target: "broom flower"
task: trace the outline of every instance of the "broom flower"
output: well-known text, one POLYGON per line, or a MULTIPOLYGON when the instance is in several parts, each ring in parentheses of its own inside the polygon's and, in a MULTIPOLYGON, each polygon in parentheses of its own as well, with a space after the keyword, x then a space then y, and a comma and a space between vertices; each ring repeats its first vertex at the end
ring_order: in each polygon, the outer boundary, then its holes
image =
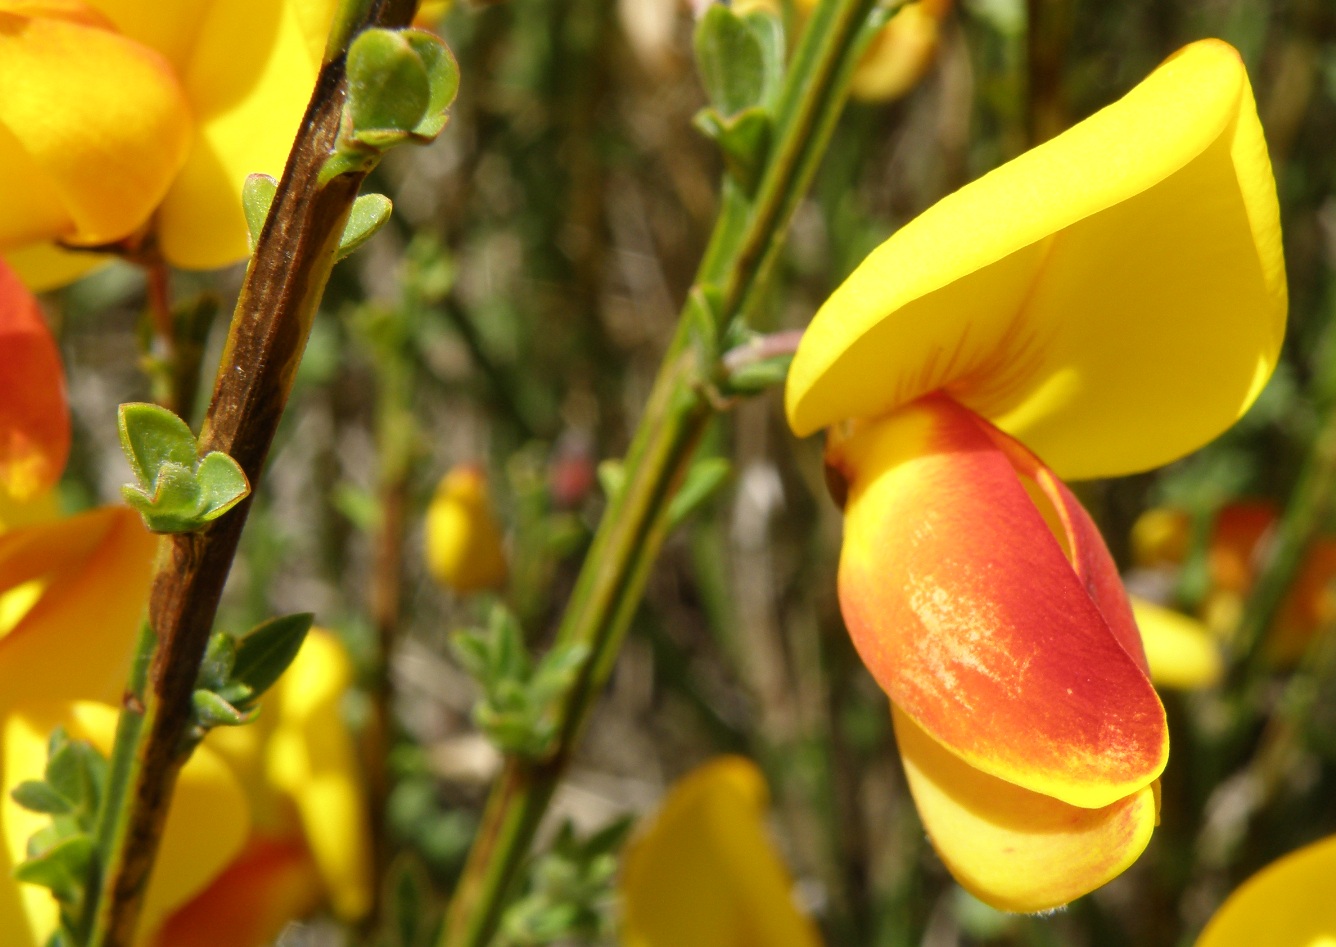
POLYGON ((841 610, 862 658, 889 698, 910 785, 929 836, 957 881, 984 901, 1010 911, 1041 911, 1067 902, 1115 877, 1140 855, 1158 818, 1157 783, 1169 750, 1164 711, 1151 683, 1138 631, 1115 567, 1093 522, 1060 478, 1104 477, 1147 470, 1193 450, 1232 424, 1253 401, 1274 368, 1283 336, 1287 302, 1274 181, 1246 72, 1235 49, 1209 39, 1180 50, 1120 101, 939 202, 876 249, 816 314, 791 366, 786 399, 789 422, 800 436, 828 427, 827 465, 845 504, 845 536, 838 575, 841 610))

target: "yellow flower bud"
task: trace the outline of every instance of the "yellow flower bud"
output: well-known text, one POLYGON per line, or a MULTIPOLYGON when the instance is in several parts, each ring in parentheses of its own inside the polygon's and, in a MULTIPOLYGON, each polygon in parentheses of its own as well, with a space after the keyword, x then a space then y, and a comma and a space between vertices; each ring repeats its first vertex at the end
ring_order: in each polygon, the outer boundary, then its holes
POLYGON ((507 567, 500 530, 492 511, 484 473, 476 465, 464 464, 452 468, 439 483, 426 516, 426 552, 428 569, 437 582, 461 595, 502 585, 506 577, 507 567))

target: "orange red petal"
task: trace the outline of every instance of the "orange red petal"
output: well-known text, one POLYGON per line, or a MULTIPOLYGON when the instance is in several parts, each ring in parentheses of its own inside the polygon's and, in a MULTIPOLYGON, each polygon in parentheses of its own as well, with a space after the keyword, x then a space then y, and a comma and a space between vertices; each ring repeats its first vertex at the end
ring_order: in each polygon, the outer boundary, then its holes
POLYGON ((1149 680, 1138 633, 1117 574, 1094 524, 1067 488, 1019 444, 944 396, 930 396, 832 443, 830 459, 850 483, 838 584, 842 611, 861 658, 898 707, 952 752, 986 773, 1077 806, 1101 808, 1149 784, 1166 764, 1168 741, 1163 708, 1149 680))
POLYGON ((35 298, 24 288, 13 271, 0 262, 0 491, 19 501, 29 500, 54 486, 64 469, 70 446, 70 425, 66 402, 64 377, 58 350, 35 298))

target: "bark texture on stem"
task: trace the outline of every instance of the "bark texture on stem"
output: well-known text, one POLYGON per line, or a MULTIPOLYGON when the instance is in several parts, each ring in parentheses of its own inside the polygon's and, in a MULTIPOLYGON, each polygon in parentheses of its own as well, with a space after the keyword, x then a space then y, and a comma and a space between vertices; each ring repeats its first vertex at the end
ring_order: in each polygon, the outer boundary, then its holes
MULTIPOLYGON (((317 178, 337 136, 344 97, 344 65, 341 51, 325 62, 243 284, 199 442, 201 455, 215 450, 227 453, 241 465, 253 487, 258 483, 328 277, 345 222, 363 175, 343 175, 320 187, 317 178)), ((127 947, 131 944, 179 770, 186 758, 181 749, 192 714, 191 697, 219 601, 249 509, 249 498, 203 531, 167 537, 153 580, 148 619, 158 642, 142 697, 143 715, 125 810, 116 814, 112 848, 101 873, 103 878, 90 945, 94 947, 127 947)), ((393 0, 353 3, 367 18, 358 24, 405 25, 412 12, 412 4, 393 0)), ((353 31, 344 30, 343 46, 353 31)))

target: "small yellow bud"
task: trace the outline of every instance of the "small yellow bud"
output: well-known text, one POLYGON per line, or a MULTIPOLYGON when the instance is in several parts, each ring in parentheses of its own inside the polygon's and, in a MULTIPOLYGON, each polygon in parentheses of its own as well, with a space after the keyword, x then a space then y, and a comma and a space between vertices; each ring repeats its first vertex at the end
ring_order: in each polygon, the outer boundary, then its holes
POLYGON ((425 542, 428 570, 437 582, 461 595, 500 586, 506 578, 507 567, 500 529, 493 515, 484 474, 477 465, 464 464, 453 467, 440 481, 427 513, 425 542))

